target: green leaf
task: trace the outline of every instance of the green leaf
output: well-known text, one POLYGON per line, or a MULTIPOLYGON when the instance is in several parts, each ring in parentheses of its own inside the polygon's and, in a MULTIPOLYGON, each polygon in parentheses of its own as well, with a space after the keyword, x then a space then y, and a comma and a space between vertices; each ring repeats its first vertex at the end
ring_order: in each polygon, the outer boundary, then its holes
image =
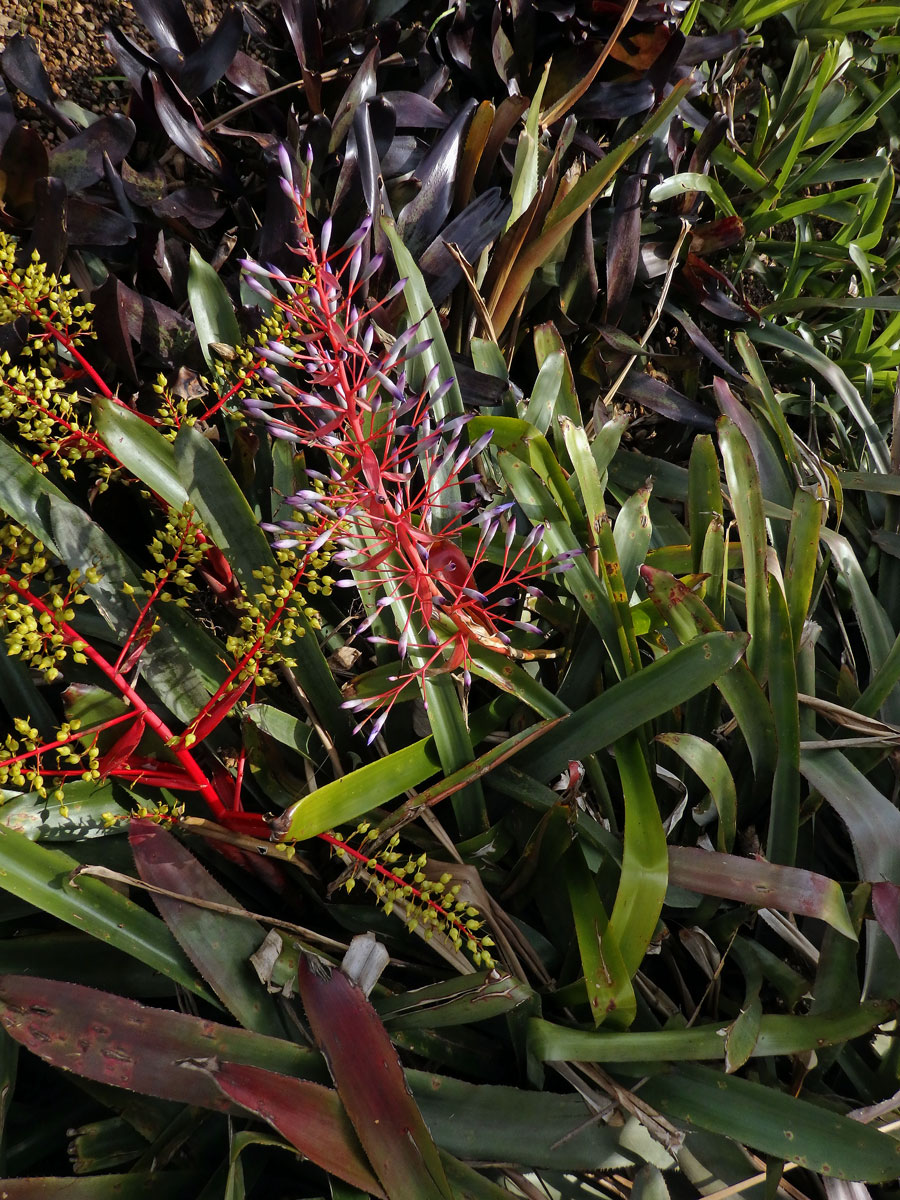
POLYGON ((575 845, 564 859, 565 875, 588 997, 588 1002, 595 1026, 606 1022, 615 1027, 628 1027, 636 1016, 636 1002, 628 971, 590 871, 580 847, 575 845))
POLYGON ((702 192, 711 198, 719 211, 729 216, 737 216, 736 211, 724 188, 711 176, 698 172, 688 171, 673 175, 654 187, 650 193, 650 200, 654 203, 659 203, 677 196, 681 196, 691 193, 702 192))
POLYGON ((651 1077, 641 1088, 642 1099, 665 1114, 699 1128, 722 1134, 776 1159, 801 1163, 809 1170, 840 1179, 878 1182, 895 1180, 900 1172, 900 1141, 858 1121, 854 1121, 815 1104, 779 1092, 773 1087, 696 1066, 682 1066, 667 1074, 651 1077))
POLYGON ((132 474, 177 511, 181 511, 190 499, 179 474, 172 443, 135 412, 111 398, 97 397, 91 405, 97 429, 110 451, 132 474))
POLYGON ((747 665, 761 683, 765 681, 768 666, 769 612, 766 560, 767 541, 761 487, 758 470, 746 438, 729 418, 723 416, 718 423, 719 442, 730 494, 730 501, 738 525, 743 553, 747 610, 747 630, 751 638, 747 654, 747 665))
POLYGON ((655 740, 671 748, 701 779, 712 797, 718 816, 717 844, 719 851, 728 852, 732 849, 736 832, 737 798, 734 780, 725 758, 717 748, 698 736, 688 733, 660 733, 655 740))
POLYGON ((668 873, 668 859, 665 834, 641 743, 635 735, 619 739, 616 745, 616 763, 622 784, 625 812, 624 847, 620 882, 610 920, 610 931, 620 951, 626 969, 631 977, 639 968, 656 929, 666 892, 668 873))
MULTIPOLYGON (((82 509, 67 501, 51 496, 49 502, 54 539, 62 559, 70 568, 82 571, 93 562, 101 575, 96 585, 86 581, 84 587, 103 618, 119 639, 128 638, 147 599, 147 594, 132 564, 99 525, 95 524, 82 509), (126 583, 132 591, 130 595, 122 589, 126 583)), ((210 694, 225 677, 216 642, 202 631, 194 620, 173 605, 162 604, 154 610, 160 617, 161 628, 150 638, 141 658, 142 675, 167 707, 183 722, 188 723, 208 701, 210 694)))
POLYGON ((800 739, 798 690, 794 642, 786 600, 780 582, 773 576, 769 578, 769 606, 771 618, 771 631, 769 647, 769 697, 778 734, 778 753, 772 793, 767 844, 767 856, 771 861, 791 865, 795 861, 800 821, 800 775, 799 771, 800 739))
POLYGON ((201 997, 214 1002, 209 992, 163 922, 99 880, 85 875, 68 882, 81 864, 59 849, 50 849, 30 841, 22 834, 0 825, 0 887, 48 914, 96 937, 147 964, 201 997))
POLYGON ((615 742, 712 685, 739 660, 747 644, 746 634, 712 633, 674 650, 612 687, 568 717, 550 743, 523 751, 517 762, 519 768, 545 781, 555 777, 573 760, 579 760, 615 742))
POLYGON ((210 343, 219 343, 236 347, 242 339, 233 305, 223 282, 212 266, 205 262, 192 245, 190 252, 187 286, 188 298, 202 353, 208 366, 213 367, 216 360, 210 349, 210 343))
MULTIPOLYGON (((529 1023, 529 1049, 541 1061, 572 1061, 616 1063, 650 1063, 725 1060, 726 1031, 721 1022, 649 1032, 614 1032, 571 1029, 534 1017, 529 1023)), ((892 1004, 888 1001, 871 1001, 847 1014, 811 1017, 779 1014, 762 1017, 752 1056, 761 1057, 796 1054, 828 1045, 840 1044, 865 1034, 892 1017, 892 1004)))
POLYGON ((255 703, 246 706, 243 711, 242 718, 253 723, 260 731, 307 758, 311 758, 310 743, 312 731, 308 724, 271 705, 259 703, 255 703))
MULTIPOLYGON (((174 452, 179 475, 193 505, 250 596, 261 591, 263 583, 254 573, 267 569, 275 570, 274 555, 245 498, 217 449, 195 427, 183 426, 176 438, 174 452)), ((303 613, 295 612, 294 617, 302 634, 296 638, 291 648, 302 687, 313 703, 320 718, 339 745, 348 737, 346 714, 341 706, 341 697, 333 676, 318 645, 316 634, 303 613)))

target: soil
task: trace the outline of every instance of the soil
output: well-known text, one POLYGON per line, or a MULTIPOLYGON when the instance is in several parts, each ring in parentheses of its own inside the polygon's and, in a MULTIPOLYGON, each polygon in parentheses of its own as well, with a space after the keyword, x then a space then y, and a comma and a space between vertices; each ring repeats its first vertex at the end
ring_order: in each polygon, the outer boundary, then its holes
MULTIPOLYGON (((103 33, 107 23, 112 23, 138 44, 153 49, 155 45, 127 0, 0 0, 0 52, 15 34, 28 35, 35 41, 56 94, 96 113, 123 110, 129 90, 105 44, 103 33)), ((185 7, 196 29, 201 35, 212 32, 226 5, 225 0, 186 0, 185 7)), ((16 106, 19 113, 41 127, 43 120, 27 99, 19 95, 16 106)))

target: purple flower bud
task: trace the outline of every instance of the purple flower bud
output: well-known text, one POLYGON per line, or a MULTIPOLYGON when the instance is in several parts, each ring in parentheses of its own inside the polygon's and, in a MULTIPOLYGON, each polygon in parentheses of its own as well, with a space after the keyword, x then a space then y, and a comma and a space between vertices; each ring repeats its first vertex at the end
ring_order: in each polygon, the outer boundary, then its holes
POLYGON ((490 602, 487 596, 474 589, 465 587, 461 589, 462 594, 473 600, 480 605, 487 606, 490 602))
POLYGON ((323 259, 327 257, 328 250, 330 243, 332 232, 332 220, 329 216, 323 223, 319 239, 319 244, 321 255, 323 259))
POLYGON ((371 745, 380 733, 385 723, 388 713, 384 712, 373 721, 367 740, 367 745, 371 745))
POLYGON ((530 549, 538 543, 544 537, 545 527, 542 522, 533 528, 523 541, 522 546, 523 551, 530 549))
POLYGON ((271 544, 274 549, 289 549, 298 545, 298 539, 286 538, 274 540, 271 544))
POLYGON ((522 621, 516 621, 511 623, 515 628, 527 633, 534 634, 543 637, 545 636, 543 631, 537 626, 531 623, 522 621))
POLYGON ((303 440, 297 431, 286 425, 279 425, 272 422, 269 426, 269 431, 271 435, 282 440, 295 442, 299 442, 303 440))
POLYGON ((398 296, 402 294, 408 281, 404 278, 399 280, 389 291, 385 296, 381 304, 387 304, 398 296))
POLYGON ((467 689, 471 688, 472 682, 472 677, 470 672, 468 668, 464 668, 463 675, 463 683, 465 688, 467 689))
POLYGON ((407 654, 409 638, 408 630, 404 629, 401 633, 398 639, 397 645, 400 658, 404 659, 407 654))
POLYGON ((360 276, 361 283, 366 281, 376 272, 382 267, 384 259, 382 254, 377 254, 372 257, 360 276))
POLYGON ((279 143, 278 152, 278 157, 280 169, 284 178, 292 183, 293 179, 293 174, 292 161, 288 149, 284 143, 279 143))
POLYGON ((367 215, 356 231, 344 242, 344 249, 350 249, 358 245, 367 236, 372 225, 372 219, 371 215, 367 215))

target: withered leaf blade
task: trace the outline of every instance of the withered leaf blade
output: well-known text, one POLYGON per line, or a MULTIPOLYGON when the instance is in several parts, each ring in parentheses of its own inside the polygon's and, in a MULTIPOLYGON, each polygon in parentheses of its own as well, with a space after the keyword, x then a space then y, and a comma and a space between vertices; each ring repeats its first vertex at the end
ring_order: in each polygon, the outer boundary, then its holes
POLYGON ((370 1195, 381 1197, 385 1195, 367 1162, 352 1125, 336 1092, 320 1085, 244 1065, 221 1063, 212 1072, 212 1078, 226 1097, 266 1121, 303 1154, 329 1173, 370 1195))
POLYGON ((208 1072, 189 1068, 181 1064, 212 1059, 248 1064, 271 1070, 288 1071, 297 1076, 316 1079, 322 1075, 319 1055, 290 1043, 174 1011, 146 1007, 138 1002, 77 984, 28 976, 0 975, 0 1023, 10 1036, 48 1063, 86 1078, 159 1098, 232 1113, 236 1107, 219 1091, 208 1072))
POLYGON ((64 182, 69 191, 73 192, 90 187, 104 177, 104 164, 103 157, 105 152, 113 164, 118 164, 125 158, 134 143, 136 132, 134 123, 122 114, 116 113, 100 119, 83 131, 54 148, 50 154, 50 172, 64 182))
POLYGON ((419 1200, 450 1200, 451 1195, 435 1143, 409 1091, 399 1059, 382 1022, 362 992, 340 970, 330 970, 320 960, 304 955, 300 961, 298 979, 301 997, 315 1039, 325 1055, 335 1085, 372 1166, 387 1196, 415 1196, 419 1200))

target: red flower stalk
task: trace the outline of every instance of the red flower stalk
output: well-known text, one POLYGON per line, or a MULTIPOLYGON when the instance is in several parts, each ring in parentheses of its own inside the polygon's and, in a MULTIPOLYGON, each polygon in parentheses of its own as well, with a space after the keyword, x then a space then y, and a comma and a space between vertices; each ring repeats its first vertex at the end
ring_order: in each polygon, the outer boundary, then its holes
MULTIPOLYGON (((416 341, 417 326, 404 331, 389 348, 377 348, 373 314, 403 289, 403 280, 381 301, 360 309, 369 279, 382 264, 379 255, 365 262, 370 218, 339 249, 330 252, 331 221, 315 237, 309 219, 309 171, 303 189, 294 187, 287 153, 282 152, 283 188, 295 206, 302 266, 295 276, 250 262, 243 263, 249 285, 280 310, 302 348, 271 340, 257 351, 270 364, 259 372, 275 399, 246 398, 248 413, 265 423, 271 435, 289 440, 306 450, 310 485, 288 499, 299 518, 263 526, 278 535, 274 546, 310 552, 328 544, 337 548, 331 559, 358 572, 376 573, 383 594, 360 629, 370 628, 388 602, 395 608, 397 637, 380 639, 397 645, 401 659, 412 658, 411 669, 380 697, 347 702, 354 709, 389 708, 409 683, 436 671, 467 669, 473 638, 504 651, 509 644, 508 627, 540 634, 540 629, 503 611, 524 606, 533 581, 568 564, 541 558, 539 528, 518 544, 506 504, 484 507, 485 489, 474 464, 491 441, 491 433, 464 445, 465 415, 434 421, 432 414, 452 380, 438 386, 435 370, 420 391, 410 393, 403 365, 430 344, 416 341), (507 523, 505 554, 490 586, 479 591, 474 577, 503 521, 507 523), (470 563, 456 541, 465 529, 479 529, 477 548, 470 563)), ((336 586, 358 587, 366 600, 367 585, 351 577, 336 586)))

